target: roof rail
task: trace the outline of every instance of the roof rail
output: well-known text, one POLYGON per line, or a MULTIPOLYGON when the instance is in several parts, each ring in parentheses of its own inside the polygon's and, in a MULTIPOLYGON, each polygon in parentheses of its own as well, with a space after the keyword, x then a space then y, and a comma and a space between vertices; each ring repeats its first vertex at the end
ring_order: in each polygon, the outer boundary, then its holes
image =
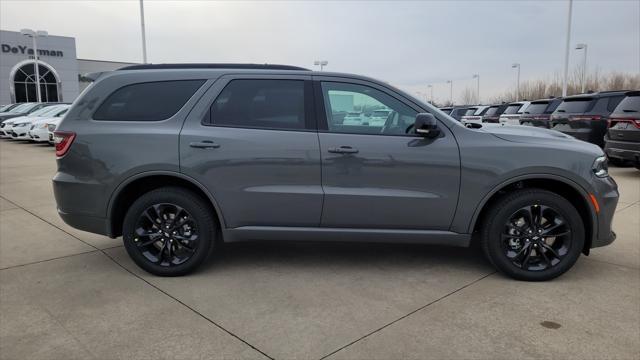
POLYGON ((143 64, 126 66, 118 69, 119 70, 136 70, 159 69, 247 69, 270 70, 284 70, 307 71, 311 70, 295 66, 285 65, 270 64, 224 63, 164 63, 162 64, 143 64))

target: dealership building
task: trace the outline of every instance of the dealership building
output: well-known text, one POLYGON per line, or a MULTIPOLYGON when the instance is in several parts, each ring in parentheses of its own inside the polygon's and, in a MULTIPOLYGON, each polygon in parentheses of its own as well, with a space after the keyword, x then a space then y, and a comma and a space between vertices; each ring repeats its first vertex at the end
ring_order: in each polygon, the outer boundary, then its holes
MULTIPOLYGON (((84 59, 78 59, 76 55, 76 39, 72 37, 50 35, 37 38, 37 45, 39 61, 39 71, 41 95, 42 101, 55 102, 72 102, 89 83, 83 81, 81 74, 114 70, 134 63, 84 59)), ((19 32, 0 30, 0 105, 18 102, 37 102, 36 87, 35 63, 31 38, 19 32)))

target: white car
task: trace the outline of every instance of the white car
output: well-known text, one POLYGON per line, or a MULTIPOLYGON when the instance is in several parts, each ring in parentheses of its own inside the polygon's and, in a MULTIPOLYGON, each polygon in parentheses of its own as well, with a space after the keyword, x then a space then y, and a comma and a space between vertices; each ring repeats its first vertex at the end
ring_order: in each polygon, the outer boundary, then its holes
POLYGON ((482 124, 482 117, 486 111, 490 107, 485 105, 480 105, 476 106, 472 106, 468 108, 466 112, 461 118, 461 124, 467 124, 473 123, 482 124))
POLYGON ((343 120, 343 125, 360 125, 362 124, 363 114, 360 112, 348 112, 345 116, 343 120))
POLYGON ((518 102, 514 102, 510 103, 503 113, 499 118, 499 123, 503 125, 520 125, 519 119, 531 102, 529 101, 520 101, 518 102))
POLYGON ((2 130, 3 130, 4 134, 9 136, 13 139, 20 140, 32 140, 28 133, 34 121, 41 120, 41 119, 54 117, 62 114, 66 112, 70 106, 69 104, 61 104, 59 105, 53 105, 34 112, 26 116, 14 118, 6 122, 2 130))
POLYGON ((39 119, 33 122, 28 133, 29 139, 36 142, 48 142, 52 143, 52 132, 57 126, 60 122, 67 110, 64 111, 64 112, 54 117, 50 117, 39 119), (53 130, 49 131, 50 127, 53 130))
POLYGON ((387 109, 383 109, 379 110, 374 110, 368 120, 364 121, 369 123, 367 125, 372 126, 380 127, 384 126, 390 113, 391 113, 391 110, 387 109))

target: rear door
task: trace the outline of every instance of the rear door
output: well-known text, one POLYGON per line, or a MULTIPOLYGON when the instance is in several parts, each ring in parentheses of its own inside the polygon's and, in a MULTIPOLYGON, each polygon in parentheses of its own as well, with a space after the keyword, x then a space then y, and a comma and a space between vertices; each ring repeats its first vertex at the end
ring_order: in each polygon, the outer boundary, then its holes
POLYGON ((609 118, 609 139, 615 141, 624 141, 640 143, 640 92, 635 92, 623 99, 609 118))
POLYGON ((322 162, 322 182, 325 195, 321 223, 323 227, 448 230, 456 208, 460 178, 460 163, 457 143, 449 129, 441 124, 442 135, 435 139, 427 139, 407 133, 407 128, 412 125, 419 108, 391 90, 365 81, 327 77, 318 77, 314 87, 318 101, 315 106, 319 111, 319 133, 322 162), (389 115, 384 124, 370 123, 366 125, 350 126, 340 122, 339 116, 342 112, 362 111, 366 114, 385 109, 389 115))
POLYGON ((239 75, 235 76, 225 76, 216 81, 199 102, 187 119, 180 136, 180 151, 181 171, 202 183, 213 194, 228 228, 247 226, 319 226, 322 204, 319 147, 314 116, 311 77, 298 75, 288 76, 239 75))

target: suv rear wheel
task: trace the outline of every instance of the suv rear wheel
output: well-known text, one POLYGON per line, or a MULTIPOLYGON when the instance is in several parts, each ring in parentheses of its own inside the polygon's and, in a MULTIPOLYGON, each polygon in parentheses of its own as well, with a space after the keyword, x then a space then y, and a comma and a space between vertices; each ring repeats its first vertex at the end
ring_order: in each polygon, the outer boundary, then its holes
POLYGON ((159 276, 179 276, 189 273, 199 266, 208 256, 213 249, 216 230, 216 223, 208 206, 202 198, 188 190, 174 187, 167 187, 154 190, 143 195, 134 202, 128 210, 123 223, 123 239, 126 250, 135 263, 146 271, 159 276))
POLYGON ((583 248, 585 234, 583 222, 578 212, 569 201, 557 194, 542 189, 525 189, 511 193, 498 200, 489 211, 482 229, 481 240, 483 251, 492 264, 500 271, 518 280, 541 281, 552 279, 564 273, 574 265, 580 255, 583 248))

